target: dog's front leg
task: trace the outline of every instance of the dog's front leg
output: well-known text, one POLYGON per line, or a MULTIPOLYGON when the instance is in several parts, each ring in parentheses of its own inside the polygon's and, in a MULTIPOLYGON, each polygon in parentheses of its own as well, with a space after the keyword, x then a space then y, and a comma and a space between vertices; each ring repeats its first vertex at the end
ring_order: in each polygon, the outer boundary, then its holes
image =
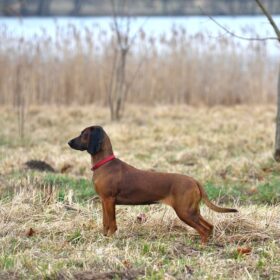
POLYGON ((103 219, 103 233, 106 237, 108 235, 109 227, 109 223, 107 213, 105 208, 105 204, 102 198, 102 203, 103 219))
POLYGON ((114 234, 117 229, 115 213, 115 198, 111 197, 110 197, 103 200, 105 212, 105 217, 106 215, 107 222, 109 229, 107 232, 107 235, 110 236, 114 234))

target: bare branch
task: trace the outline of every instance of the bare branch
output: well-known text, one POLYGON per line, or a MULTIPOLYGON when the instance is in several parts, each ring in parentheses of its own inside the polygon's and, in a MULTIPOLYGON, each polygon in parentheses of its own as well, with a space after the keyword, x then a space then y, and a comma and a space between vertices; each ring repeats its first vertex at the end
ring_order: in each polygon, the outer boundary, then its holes
POLYGON ((260 0, 255 0, 258 6, 259 6, 263 13, 267 18, 274 30, 278 38, 277 38, 280 43, 280 31, 272 17, 261 2, 260 0))
MULTIPOLYGON (((200 9, 205 16, 206 16, 227 33, 233 37, 243 40, 252 41, 260 41, 277 40, 277 41, 280 40, 276 37, 267 37, 263 38, 253 37, 247 37, 236 34, 228 29, 220 23, 210 15, 205 13, 201 7, 200 8, 200 9)), ((257 1, 259 0, 255 0, 257 1)))
POLYGON ((112 9, 113 15, 113 21, 116 34, 117 34, 117 38, 119 46, 122 47, 122 39, 119 26, 118 24, 117 13, 115 5, 115 1, 113 0, 111 0, 112 9))
POLYGON ((129 83, 127 83, 127 60, 130 48, 131 48, 140 29, 131 37, 130 35, 131 31, 131 21, 129 15, 125 14, 126 0, 122 0, 121 3, 122 5, 117 9, 116 5, 115 0, 109 0, 111 1, 113 16, 113 25, 112 30, 115 35, 114 56, 109 87, 107 90, 108 97, 108 101, 110 106, 112 120, 119 120, 121 117, 121 115, 124 111, 125 102, 129 91, 138 73, 141 66, 141 62, 129 83), (126 15, 125 22, 121 21, 117 15, 126 15))
POLYGON ((131 46, 134 42, 137 36, 144 26, 149 19, 148 16, 143 22, 141 25, 134 34, 131 38, 130 43, 129 41, 129 46, 131 46))
MULTIPOLYGON (((149 19, 149 17, 146 18, 141 25, 135 32, 131 37, 130 34, 130 29, 131 21, 129 16, 127 16, 126 21, 126 26, 125 35, 121 34, 121 29, 119 25, 118 18, 118 12, 115 5, 115 0, 109 0, 111 1, 113 16, 113 22, 116 34, 117 34, 118 45, 123 49, 127 51, 129 51, 131 47, 135 41, 139 32, 144 26, 149 19)), ((124 6, 126 5, 126 1, 123 1, 122 7, 123 7, 122 13, 124 14, 124 6)))

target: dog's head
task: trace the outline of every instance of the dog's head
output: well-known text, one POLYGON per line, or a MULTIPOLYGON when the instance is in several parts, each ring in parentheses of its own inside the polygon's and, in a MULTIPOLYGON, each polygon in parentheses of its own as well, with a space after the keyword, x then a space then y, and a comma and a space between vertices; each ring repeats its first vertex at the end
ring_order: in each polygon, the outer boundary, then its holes
POLYGON ((92 127, 85 128, 78 137, 74 138, 68 142, 69 146, 73 149, 83 151, 87 151, 92 155, 97 154, 101 150, 104 138, 105 133, 102 127, 100 126, 90 126, 92 127))

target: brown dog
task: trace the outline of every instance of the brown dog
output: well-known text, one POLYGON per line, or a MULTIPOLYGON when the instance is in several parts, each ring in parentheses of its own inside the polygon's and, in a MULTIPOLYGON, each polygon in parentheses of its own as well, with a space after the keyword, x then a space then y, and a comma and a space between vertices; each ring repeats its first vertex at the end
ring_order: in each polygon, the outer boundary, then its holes
POLYGON ((90 153, 94 172, 93 179, 96 192, 100 197, 102 202, 103 216, 103 229, 104 235, 112 235, 117 229, 115 213, 115 205, 141 205, 157 203, 164 203, 173 207, 180 219, 187 224, 197 230, 201 237, 202 243, 206 242, 213 229, 212 225, 202 218, 199 208, 199 204, 202 198, 206 205, 214 211, 222 213, 237 212, 236 209, 221 208, 211 203, 202 187, 197 181, 190 177, 184 175, 168 173, 163 173, 139 170, 114 157, 111 143, 109 138, 101 126, 92 126, 83 130, 79 136, 69 141, 70 148, 82 151, 86 150, 90 153))

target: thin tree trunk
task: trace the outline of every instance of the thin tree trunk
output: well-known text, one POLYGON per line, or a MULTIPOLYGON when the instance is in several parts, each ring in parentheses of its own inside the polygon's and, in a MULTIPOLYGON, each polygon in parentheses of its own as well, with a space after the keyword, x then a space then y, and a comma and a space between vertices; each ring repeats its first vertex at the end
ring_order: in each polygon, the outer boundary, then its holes
POLYGON ((278 85, 277 102, 277 109, 276 126, 275 143, 275 148, 274 157, 277 162, 280 162, 280 66, 279 64, 278 81, 278 85))
MULTIPOLYGON (((114 30, 116 38, 116 46, 114 54, 114 60, 112 70, 112 75, 109 88, 108 97, 110 108, 111 116, 111 120, 120 120, 123 112, 126 93, 126 62, 128 53, 132 43, 133 39, 129 42, 130 34, 130 22, 127 16, 126 23, 126 31, 119 25, 118 16, 116 10, 115 0, 111 0, 111 3, 113 11, 113 16, 114 30)), ((120 7, 119 12, 125 14, 124 12, 126 5, 126 0, 122 0, 120 7)))

